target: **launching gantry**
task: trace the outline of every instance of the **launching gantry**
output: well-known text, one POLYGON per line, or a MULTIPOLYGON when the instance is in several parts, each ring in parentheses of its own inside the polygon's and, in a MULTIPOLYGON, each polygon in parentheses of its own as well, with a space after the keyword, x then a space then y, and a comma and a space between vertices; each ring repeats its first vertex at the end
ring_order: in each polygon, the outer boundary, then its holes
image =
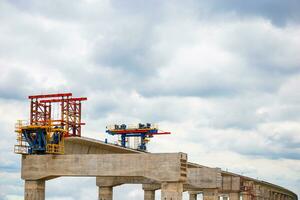
POLYGON ((81 122, 81 107, 82 101, 88 100, 86 97, 76 98, 72 97, 72 93, 61 93, 59 94, 53 94, 29 96, 30 104, 30 118, 29 122, 24 120, 18 120, 16 126, 17 140, 18 144, 14 148, 15 153, 22 154, 64 154, 64 137, 81 137, 81 126, 86 124, 81 122))
POLYGON ((129 138, 134 138, 139 140, 136 147, 133 148, 143 151, 147 150, 146 144, 150 141, 150 138, 152 138, 156 135, 160 135, 171 134, 171 132, 167 132, 159 130, 157 125, 149 123, 144 124, 140 123, 137 125, 125 125, 127 124, 116 125, 118 124, 107 126, 106 132, 111 135, 116 135, 120 136, 120 142, 122 147, 128 147, 129 138))

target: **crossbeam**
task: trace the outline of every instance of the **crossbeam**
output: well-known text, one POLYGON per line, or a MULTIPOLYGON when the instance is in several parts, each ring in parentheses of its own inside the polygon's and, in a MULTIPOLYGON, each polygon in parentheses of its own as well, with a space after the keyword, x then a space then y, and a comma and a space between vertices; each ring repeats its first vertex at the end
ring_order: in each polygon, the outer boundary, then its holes
POLYGON ((69 176, 116 176, 139 177, 143 177, 162 182, 171 182, 186 181, 186 169, 187 155, 183 153, 165 153, 163 154, 94 154, 80 155, 76 154, 72 155, 26 155, 22 156, 22 169, 21 178, 27 180, 31 180, 48 179, 52 177, 69 176))
POLYGON ((68 97, 72 96, 72 93, 59 93, 55 94, 51 94, 41 95, 36 95, 28 96, 29 99, 43 98, 47 98, 62 97, 68 97))
POLYGON ((85 101, 88 99, 85 97, 78 97, 80 98, 76 98, 62 99, 52 99, 40 100, 40 103, 54 103, 67 101, 71 102, 72 101, 85 101))
MULTIPOLYGON (((184 183, 184 187, 187 191, 188 190, 214 189, 217 188, 221 189, 222 185, 222 182, 221 169, 217 168, 212 168, 204 167, 202 168, 187 168, 187 181, 188 182, 184 183)), ((104 176, 106 177, 101 177, 97 176, 96 181, 97 185, 102 186, 111 186, 125 184, 160 184, 160 183, 153 180, 142 177, 110 177, 104 176)))
POLYGON ((221 188, 222 184, 221 168, 213 168, 203 167, 201 168, 188 168, 187 172, 187 182, 189 186, 189 187, 193 188, 207 188, 205 189, 212 188, 221 188))

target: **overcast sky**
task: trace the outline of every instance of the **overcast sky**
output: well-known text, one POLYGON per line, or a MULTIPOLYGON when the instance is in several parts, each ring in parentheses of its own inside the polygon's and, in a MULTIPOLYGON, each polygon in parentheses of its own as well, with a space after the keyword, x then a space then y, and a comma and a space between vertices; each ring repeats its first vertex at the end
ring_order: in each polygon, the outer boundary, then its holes
MULTIPOLYGON (((89 100, 83 104, 83 119, 87 124, 82 132, 84 136, 100 139, 106 138, 104 125, 116 122, 120 123, 153 122, 158 123, 161 128, 174 134, 154 138, 149 147, 151 152, 187 152, 190 161, 213 167, 217 167, 277 184, 292 190, 300 196, 300 0, 228 0, 224 1, 212 0, 176 0, 170 1, 152 0, 148 1, 132 0, 83 0, 79 1, 39 0, 0 0, 0 176, 0 200, 23 199, 23 182, 20 178, 20 156, 11 152, 15 143, 14 124, 17 119, 27 119, 29 115, 28 95, 62 92, 72 92, 76 96, 86 96, 89 100)), ((97 191, 94 178, 60 178, 48 182, 46 194, 48 200, 76 200, 97 199, 97 191)), ((143 199, 141 185, 127 185, 115 188, 115 200, 143 199)))

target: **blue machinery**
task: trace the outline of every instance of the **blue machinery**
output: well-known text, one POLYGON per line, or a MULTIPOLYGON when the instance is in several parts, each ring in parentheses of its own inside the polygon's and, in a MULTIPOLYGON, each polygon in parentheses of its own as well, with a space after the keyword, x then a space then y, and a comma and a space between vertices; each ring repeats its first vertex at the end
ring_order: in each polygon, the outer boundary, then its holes
POLYGON ((157 126, 154 125, 150 123, 149 123, 144 124, 140 123, 136 126, 129 126, 125 124, 117 125, 107 126, 106 132, 111 135, 120 135, 121 139, 121 145, 122 147, 126 147, 126 140, 131 137, 141 138, 140 139, 140 143, 138 146, 138 150, 147 151, 146 144, 149 142, 150 138, 154 137, 154 135, 158 135, 171 134, 170 132, 166 132, 158 130, 157 126))
POLYGON ((16 126, 17 138, 18 143, 15 147, 15 153, 24 154, 64 154, 64 135, 67 134, 65 130, 56 126, 46 125, 28 125, 22 121, 19 121, 16 126))

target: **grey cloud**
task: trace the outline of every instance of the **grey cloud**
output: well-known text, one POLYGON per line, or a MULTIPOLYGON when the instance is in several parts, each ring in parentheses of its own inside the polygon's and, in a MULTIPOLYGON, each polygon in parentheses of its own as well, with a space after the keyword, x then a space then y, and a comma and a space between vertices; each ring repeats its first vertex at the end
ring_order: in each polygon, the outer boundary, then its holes
MULTIPOLYGON (((196 6, 199 13, 204 13, 203 16, 207 19, 212 18, 215 16, 221 16, 225 14, 234 12, 239 16, 255 16, 260 16, 269 19, 275 24, 281 26, 285 25, 288 23, 300 23, 300 18, 299 9, 300 5, 299 1, 295 0, 286 0, 288 1, 274 0, 248 1, 233 0, 223 1, 216 0, 210 1, 195 1, 191 0, 184 3, 180 1, 176 1, 175 4, 182 4, 181 7, 185 7, 187 5, 194 10, 196 6)), ((77 18, 85 18, 87 14, 92 14, 81 8, 87 8, 91 11, 95 7, 99 6, 101 9, 101 4, 93 4, 93 7, 89 7, 87 3, 82 2, 75 2, 69 3, 58 1, 43 1, 43 4, 39 1, 33 0, 29 3, 24 0, 12 0, 14 1, 8 1, 22 11, 26 10, 30 12, 48 16, 53 18, 73 20, 77 18)), ((160 10, 163 10, 165 6, 171 6, 171 4, 167 5, 159 1, 135 1, 133 0, 124 2, 119 0, 110 1, 111 6, 120 11, 125 15, 133 13, 147 15, 152 15, 152 18, 161 17, 160 10), (153 14, 153 10, 155 10, 156 14, 153 14)), ((196 12, 193 11, 191 14, 196 12)))
MULTIPOLYGON (((137 35, 132 35, 131 31, 136 31, 135 27, 132 27, 132 29, 128 29, 126 28, 116 36, 114 35, 108 35, 103 39, 105 40, 104 44, 94 44, 95 48, 94 51, 95 53, 94 57, 95 61, 101 65, 124 69, 123 70, 123 74, 134 73, 137 77, 141 76, 145 76, 145 73, 149 73, 153 72, 153 68, 146 63, 148 61, 147 56, 149 50, 148 49, 150 43, 151 38, 147 38, 147 35, 141 36, 145 33, 137 33, 137 35), (123 37, 127 36, 132 37, 127 39, 123 37)), ((121 77, 115 77, 118 78, 123 78, 121 77)))
MULTIPOLYGON (((141 83, 142 87, 138 88, 139 93, 145 96, 145 97, 160 96, 195 96, 207 98, 216 97, 231 97, 236 95, 241 92, 239 88, 233 87, 234 83, 227 82, 221 77, 216 74, 216 75, 207 74, 207 76, 204 74, 199 74, 199 78, 203 76, 206 78, 201 78, 202 80, 199 79, 197 84, 189 84, 181 83, 180 77, 176 77, 176 80, 172 79, 161 79, 154 77, 149 78, 150 80, 141 83)), ((173 71, 170 71, 171 76, 173 71)))
POLYGON ((84 5, 82 1, 71 2, 57 1, 43 1, 43 2, 36 0, 32 0, 29 2, 25 0, 13 0, 9 1, 5 1, 16 8, 21 12, 26 12, 31 13, 38 16, 44 16, 49 17, 53 19, 57 19, 74 20, 82 14, 81 6, 85 6, 84 5))
POLYGON ((28 75, 26 71, 17 69, 13 69, 7 72, 3 71, 1 75, 0 76, 1 77, 0 84, 0 98, 8 99, 12 99, 25 100, 27 95, 30 90, 30 89, 34 84, 34 80, 28 75))
POLYGON ((292 152, 294 151, 287 152, 275 153, 271 151, 272 152, 259 151, 253 152, 255 151, 248 151, 244 152, 240 152, 243 153, 245 155, 255 156, 273 159, 290 159, 299 160, 300 158, 300 154, 298 153, 292 152))
POLYGON ((300 50, 296 47, 299 42, 297 38, 297 32, 293 32, 293 30, 288 28, 284 29, 278 29, 265 22, 261 22, 260 24, 252 24, 245 26, 242 24, 236 29, 234 28, 227 32, 228 35, 237 35, 234 39, 230 38, 222 42, 229 52, 233 52, 242 59, 247 62, 249 69, 255 73, 259 72, 262 74, 260 75, 281 77, 292 74, 299 73, 300 69, 300 61, 296 57, 300 50))
POLYGON ((218 13, 218 14, 226 12, 228 13, 233 12, 237 13, 238 16, 254 16, 252 17, 260 16, 269 19, 273 23, 279 26, 283 26, 289 23, 300 23, 300 2, 297 0, 289 0, 285 1, 277 0, 270 0, 252 1, 248 1, 232 0, 224 1, 214 0, 212 1, 201 1, 199 7, 204 6, 208 6, 211 10, 212 14, 218 13))
MULTIPOLYGON (((277 151, 272 150, 268 148, 261 147, 255 148, 256 147, 252 147, 246 148, 248 147, 240 148, 242 147, 232 148, 232 150, 237 151, 242 154, 244 155, 251 156, 257 156, 261 158, 278 159, 290 159, 299 160, 300 158, 300 153, 295 147, 289 146, 291 143, 290 141, 286 141, 285 147, 279 147, 279 152, 277 151)), ((277 142, 279 141, 275 142, 271 142, 267 145, 276 146, 282 146, 281 142, 277 142)))
MULTIPOLYGON (((241 130, 239 126, 234 128, 232 127, 226 131, 222 131, 218 134, 214 133, 219 131, 213 127, 211 127, 208 133, 200 127, 201 135, 197 136, 193 135, 190 140, 196 143, 208 145, 211 151, 218 151, 226 149, 247 156, 256 156, 261 158, 276 159, 290 159, 299 160, 300 156, 299 145, 300 145, 299 141, 295 141, 294 138, 284 133, 280 133, 280 135, 278 138, 278 133, 272 136, 268 136, 262 131, 258 129, 254 129, 250 131, 241 130), (219 140, 213 140, 218 136, 219 140)), ((294 130, 293 135, 297 135, 297 130, 294 130)), ((270 135, 274 130, 268 130, 270 135)))

